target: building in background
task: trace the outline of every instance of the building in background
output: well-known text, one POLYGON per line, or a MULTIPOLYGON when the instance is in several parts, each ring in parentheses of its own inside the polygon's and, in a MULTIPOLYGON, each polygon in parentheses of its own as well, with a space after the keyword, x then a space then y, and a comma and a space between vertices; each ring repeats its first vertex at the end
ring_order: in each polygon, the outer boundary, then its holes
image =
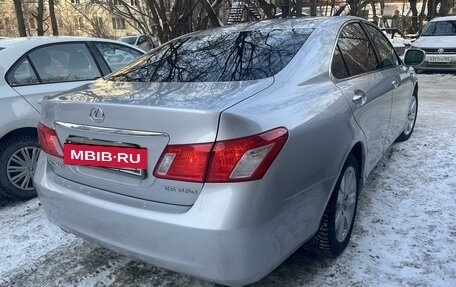
MULTIPOLYGON (((59 35, 80 36, 90 36, 116 39, 123 36, 141 34, 134 22, 125 18, 120 15, 119 11, 127 10, 133 18, 141 0, 121 1, 71 0, 54 0, 55 4, 55 11, 59 35), (124 5, 131 6, 125 8, 124 5), (111 7, 115 8, 110 11, 111 7)), ((0 35, 3 36, 15 37, 19 36, 17 25, 16 12, 14 8, 13 0, 0 0, 0 9, 2 16, 0 19, 0 35)), ((27 34, 27 36, 37 36, 37 22, 38 0, 22 0, 22 7, 27 34)), ((51 23, 50 22, 48 1, 44 0, 44 15, 43 19, 44 29, 44 35, 52 35, 51 23)), ((139 20, 141 17, 138 12, 137 16, 139 20)))

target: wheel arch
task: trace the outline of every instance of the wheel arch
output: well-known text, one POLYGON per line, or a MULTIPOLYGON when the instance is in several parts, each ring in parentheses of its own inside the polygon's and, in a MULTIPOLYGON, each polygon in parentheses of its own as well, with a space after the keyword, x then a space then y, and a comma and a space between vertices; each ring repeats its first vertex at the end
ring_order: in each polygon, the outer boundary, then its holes
POLYGON ((0 139, 0 144, 7 140, 8 139, 14 136, 23 135, 39 136, 36 128, 30 127, 23 127, 11 131, 7 133, 2 137, 0 139))
MULTIPOLYGON (((357 142, 352 148, 350 152, 348 153, 347 158, 351 154, 354 156, 357 162, 359 168, 360 178, 360 186, 364 186, 365 176, 365 160, 366 156, 365 153, 365 149, 362 143, 361 142, 357 142)), ((345 161, 347 160, 346 158, 345 161)))

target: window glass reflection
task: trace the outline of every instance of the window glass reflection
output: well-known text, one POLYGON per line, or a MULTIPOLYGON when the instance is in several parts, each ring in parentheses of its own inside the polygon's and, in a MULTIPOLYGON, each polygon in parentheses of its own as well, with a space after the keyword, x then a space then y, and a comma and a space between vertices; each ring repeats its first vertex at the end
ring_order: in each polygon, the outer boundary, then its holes
POLYGON ((285 67, 295 55, 311 33, 313 29, 270 29, 268 30, 214 33, 178 39, 154 51, 140 60, 112 75, 109 80, 147 82, 210 82, 254 80, 273 76, 285 67))

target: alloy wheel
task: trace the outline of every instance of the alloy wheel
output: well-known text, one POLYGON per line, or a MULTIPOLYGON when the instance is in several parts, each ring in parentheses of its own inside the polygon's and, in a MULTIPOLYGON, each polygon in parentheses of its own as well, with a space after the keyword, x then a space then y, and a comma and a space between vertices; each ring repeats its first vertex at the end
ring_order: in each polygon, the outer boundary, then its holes
POLYGON ((40 150, 38 147, 31 146, 27 146, 20 149, 13 153, 9 158, 6 167, 6 171, 8 179, 12 185, 21 190, 29 191, 34 190, 33 177, 35 170, 40 150))
POLYGON ((404 134, 406 135, 410 134, 413 129, 417 113, 417 108, 416 99, 417 98, 413 97, 412 98, 408 112, 406 126, 404 130, 404 134))
POLYGON ((335 228, 336 238, 338 242, 343 242, 347 236, 350 230, 355 212, 356 207, 357 191, 357 182, 355 169, 350 165, 346 170, 340 183, 340 187, 338 193, 336 205, 335 218, 335 228))

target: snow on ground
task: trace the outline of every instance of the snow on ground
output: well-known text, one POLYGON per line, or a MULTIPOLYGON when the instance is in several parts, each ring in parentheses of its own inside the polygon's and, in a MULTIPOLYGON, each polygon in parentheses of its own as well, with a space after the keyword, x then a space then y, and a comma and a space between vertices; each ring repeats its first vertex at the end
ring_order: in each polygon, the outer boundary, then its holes
MULTIPOLYGON (((456 131, 456 75, 427 74, 420 76, 419 114, 414 134, 408 142, 393 145, 371 174, 361 195, 356 223, 350 244, 345 252, 337 259, 328 259, 298 251, 268 276, 252 286, 433 286, 456 286, 456 149, 455 145, 456 131)), ((37 198, 26 202, 13 201, 0 197, 0 286, 202 286, 214 286, 211 283, 135 261, 65 233, 47 221, 37 198)))

